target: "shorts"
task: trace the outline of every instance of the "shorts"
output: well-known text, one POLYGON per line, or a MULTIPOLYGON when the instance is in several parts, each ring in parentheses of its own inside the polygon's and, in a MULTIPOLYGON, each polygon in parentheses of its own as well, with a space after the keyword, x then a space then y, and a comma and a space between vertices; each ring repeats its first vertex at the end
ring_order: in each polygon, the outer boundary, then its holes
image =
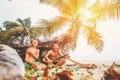
MULTIPOLYGON (((25 63, 25 68, 30 68, 32 65, 30 63, 26 62, 25 63)), ((40 65, 41 63, 42 62, 34 61, 37 65, 40 65)))

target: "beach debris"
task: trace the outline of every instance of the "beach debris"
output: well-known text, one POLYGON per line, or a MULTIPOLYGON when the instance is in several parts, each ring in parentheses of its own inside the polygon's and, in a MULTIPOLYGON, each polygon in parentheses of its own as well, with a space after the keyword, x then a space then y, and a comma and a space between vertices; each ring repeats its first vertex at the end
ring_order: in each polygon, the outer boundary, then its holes
POLYGON ((108 70, 104 72, 104 79, 107 80, 120 80, 120 65, 115 63, 115 62, 110 66, 112 67, 108 68, 108 70))
POLYGON ((40 77, 42 77, 43 73, 42 71, 36 71, 36 74, 40 77))
POLYGON ((23 80, 25 80, 29 79, 30 80, 37 80, 39 76, 38 75, 36 76, 29 75, 25 77, 27 78, 23 80))
POLYGON ((80 78, 80 80, 95 80, 92 76, 88 75, 83 76, 85 77, 80 78))
POLYGON ((72 77, 73 75, 71 71, 66 70, 55 74, 55 79, 53 80, 74 80, 72 77))
POLYGON ((67 66, 76 66, 78 64, 67 64, 67 66))
POLYGON ((79 67, 81 68, 94 69, 98 67, 94 64, 79 64, 79 67))
MULTIPOLYGON (((33 69, 28 69, 30 70, 26 70, 24 78, 26 78, 23 80, 38 80, 36 79, 40 76, 36 74, 35 75, 36 71, 33 69)), ((38 71, 37 72, 38 74, 38 71)))
POLYGON ((77 64, 67 64, 67 66, 75 66, 79 65, 79 68, 83 68, 92 69, 94 69, 98 67, 94 64, 84 64, 81 63, 77 64))
POLYGON ((81 68, 78 67, 74 67, 74 71, 77 71, 81 68))
POLYGON ((92 71, 88 71, 88 73, 92 76, 94 73, 92 71))
POLYGON ((48 69, 52 69, 52 65, 49 64, 47 67, 48 69))

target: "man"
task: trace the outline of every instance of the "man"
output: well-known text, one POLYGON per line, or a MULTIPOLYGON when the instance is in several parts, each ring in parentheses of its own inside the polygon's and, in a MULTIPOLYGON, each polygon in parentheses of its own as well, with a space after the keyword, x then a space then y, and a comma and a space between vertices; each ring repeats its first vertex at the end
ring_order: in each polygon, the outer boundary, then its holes
POLYGON ((66 59, 64 58, 62 58, 54 62, 54 59, 55 61, 58 57, 63 56, 65 55, 59 50, 59 48, 58 44, 54 44, 51 50, 49 50, 46 54, 43 59, 43 62, 49 65, 49 64, 53 66, 53 67, 58 66, 59 66, 63 65, 66 61, 66 59))
POLYGON ((6 45, 0 44, 0 80, 23 80, 24 78, 25 69, 24 68, 24 64, 22 60, 16 51, 16 50, 6 45))
POLYGON ((34 39, 32 40, 31 41, 31 47, 29 47, 26 51, 25 55, 26 67, 29 65, 35 68, 36 70, 40 70, 46 68, 46 65, 39 62, 36 62, 37 58, 38 59, 40 51, 41 50, 37 49, 39 39, 38 41, 38 39, 34 39))

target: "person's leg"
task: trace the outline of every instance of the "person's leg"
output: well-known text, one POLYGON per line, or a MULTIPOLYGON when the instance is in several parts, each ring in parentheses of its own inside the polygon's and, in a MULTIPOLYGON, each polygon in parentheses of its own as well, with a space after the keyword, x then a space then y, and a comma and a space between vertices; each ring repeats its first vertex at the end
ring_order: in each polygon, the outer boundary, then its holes
POLYGON ((54 64, 57 66, 60 66, 64 64, 66 61, 66 59, 60 59, 58 63, 54 64))
POLYGON ((43 70, 44 69, 47 68, 47 65, 46 65, 42 63, 38 66, 41 66, 43 70))
POLYGON ((42 59, 43 63, 44 63, 48 65, 54 65, 52 61, 53 60, 48 60, 44 58, 42 59))
POLYGON ((44 64, 40 62, 38 63, 40 64, 36 64, 38 65, 34 68, 37 70, 41 70, 46 68, 48 67, 44 64))
POLYGON ((47 63, 46 59, 44 58, 43 57, 42 62, 47 63))
POLYGON ((43 58, 42 60, 45 64, 50 65, 53 67, 56 67, 56 65, 54 65, 52 61, 46 60, 48 59, 43 58))

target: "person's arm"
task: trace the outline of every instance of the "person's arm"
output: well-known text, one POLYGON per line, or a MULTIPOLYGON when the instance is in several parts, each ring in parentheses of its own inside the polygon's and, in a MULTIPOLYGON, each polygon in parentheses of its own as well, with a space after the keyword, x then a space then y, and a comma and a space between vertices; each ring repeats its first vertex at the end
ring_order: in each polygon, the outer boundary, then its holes
POLYGON ((32 65, 37 65, 35 63, 30 60, 29 59, 29 55, 31 55, 26 52, 25 55, 25 62, 27 62, 31 64, 32 65))
POLYGON ((64 53, 63 55, 62 51, 59 50, 59 52, 60 56, 64 56, 64 53))
MULTIPOLYGON (((60 56, 63 56, 67 54, 63 54, 62 51, 59 50, 60 56)), ((68 56, 64 57, 68 59, 70 57, 68 56)))
POLYGON ((28 48, 26 52, 27 53, 34 57, 36 59, 38 59, 39 55, 39 50, 35 52, 37 53, 33 54, 30 52, 30 48, 28 48))
POLYGON ((52 60, 48 57, 51 53, 51 50, 47 52, 45 56, 45 59, 50 60, 52 60))

